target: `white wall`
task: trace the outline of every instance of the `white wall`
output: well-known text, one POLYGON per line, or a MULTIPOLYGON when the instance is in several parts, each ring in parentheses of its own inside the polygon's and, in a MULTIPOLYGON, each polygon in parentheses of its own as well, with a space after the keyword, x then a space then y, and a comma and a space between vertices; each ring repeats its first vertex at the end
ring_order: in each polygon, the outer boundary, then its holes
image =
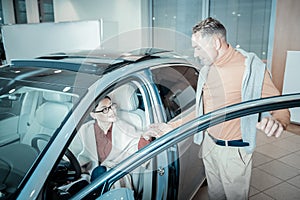
MULTIPOLYGON (((300 87, 299 89, 300 81, 299 77, 300 71, 299 65, 300 59, 300 51, 287 51, 286 65, 285 68, 284 76, 283 89, 282 93, 285 94, 296 93, 300 93, 300 87)), ((298 108, 292 108, 290 109, 291 115, 291 121, 300 124, 300 107, 296 107, 298 108)))
POLYGON ((26 6, 27 23, 39 23, 39 9, 37 0, 25 0, 26 6))
POLYGON ((54 14, 55 22, 81 20, 89 20, 102 19, 105 21, 111 21, 118 22, 119 26, 119 32, 124 32, 135 29, 140 28, 142 23, 141 2, 143 0, 84 0, 86 1, 78 0, 53 0, 54 8, 54 14))
MULTIPOLYGON (((112 48, 120 50, 129 50, 144 47, 149 47, 149 34, 148 32, 140 28, 149 26, 149 22, 148 18, 149 14, 149 0, 53 0, 54 16, 55 22, 85 21, 88 20, 102 20, 101 27, 101 43, 109 48, 112 48)), ((28 23, 38 23, 38 17, 37 0, 26 0, 27 17, 28 23)), ((11 0, 2 0, 4 19, 4 24, 15 24, 13 9, 13 5, 11 0)))
POLYGON ((86 1, 78 0, 53 0, 54 8, 54 16, 55 22, 69 21, 86 20, 94 20, 98 19, 103 21, 103 32, 104 38, 107 42, 102 43, 103 45, 107 44, 111 48, 118 48, 119 50, 126 49, 133 49, 138 48, 142 46, 142 38, 141 31, 135 31, 136 30, 140 30, 142 26, 145 26, 145 19, 144 15, 147 15, 147 13, 142 13, 142 10, 147 10, 145 0, 84 0, 86 1), (127 41, 128 33, 133 31, 134 33, 134 37, 130 36, 127 41), (126 35, 125 39, 123 35, 126 35))
POLYGON ((80 8, 75 8, 77 7, 72 4, 74 4, 72 0, 53 0, 54 18, 55 22, 70 21, 76 21, 80 19, 78 15, 77 10, 80 8))
POLYGON ((100 44, 100 26, 98 20, 94 20, 92 21, 62 22, 60 23, 40 23, 24 24, 6 25, 2 26, 3 41, 6 52, 7 63, 12 59, 29 59, 53 53, 92 49, 99 48, 100 44))

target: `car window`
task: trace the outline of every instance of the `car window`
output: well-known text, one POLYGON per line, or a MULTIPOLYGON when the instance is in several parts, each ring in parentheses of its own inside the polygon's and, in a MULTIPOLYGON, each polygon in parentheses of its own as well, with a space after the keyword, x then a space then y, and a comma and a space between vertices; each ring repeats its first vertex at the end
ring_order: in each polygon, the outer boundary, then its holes
MULTIPOLYGON (((45 195, 51 198, 60 198, 64 195, 72 196, 88 185, 89 183, 97 180, 102 174, 111 169, 124 159, 136 152, 143 145, 148 145, 147 141, 141 140, 141 135, 149 124, 149 120, 146 118, 147 106, 146 98, 141 86, 136 81, 131 81, 113 87, 92 102, 91 106, 83 118, 83 122, 77 130, 73 139, 63 157, 53 171, 47 184, 45 185, 47 193, 45 195), (105 123, 113 119, 113 115, 117 117, 113 122, 112 128, 108 130, 105 127, 105 123), (75 170, 79 168, 79 172, 75 170)), ((143 191, 143 181, 141 178, 141 172, 145 170, 147 163, 122 178, 113 185, 111 189, 118 188, 128 188, 135 191, 135 195, 142 195, 143 191)))
POLYGON ((190 66, 167 66, 165 67, 156 68, 152 69, 153 80, 158 89, 165 111, 166 115, 168 121, 172 119, 195 104, 195 96, 197 84, 198 76, 198 71, 190 66))
POLYGON ((15 88, 10 90, 6 93, 2 93, 0 96, 0 181, 6 186, 2 191, 10 193, 15 191, 25 175, 57 129, 58 129, 62 122, 73 107, 72 98, 77 98, 71 94, 64 93, 59 91, 49 89, 26 86, 19 85, 15 88))
POLYGON ((147 120, 146 119, 144 97, 143 97, 140 89, 133 83, 128 83, 114 89, 111 93, 107 95, 111 97, 112 102, 117 104, 118 108, 117 107, 117 112, 118 118, 119 118, 127 122, 132 125, 137 129, 140 130, 144 130, 146 127, 147 120))
POLYGON ((32 137, 36 134, 47 134, 50 136, 54 133, 73 106, 72 98, 73 98, 72 94, 68 94, 56 91, 45 89, 24 86, 17 89, 6 94, 2 94, 0 97, 0 131, 0 145, 3 146, 16 141, 30 145, 32 137))

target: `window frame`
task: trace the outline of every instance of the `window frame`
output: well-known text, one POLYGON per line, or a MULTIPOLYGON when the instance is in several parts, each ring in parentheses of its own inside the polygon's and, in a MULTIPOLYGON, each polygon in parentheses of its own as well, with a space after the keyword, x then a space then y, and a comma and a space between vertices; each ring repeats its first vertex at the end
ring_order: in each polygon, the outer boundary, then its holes
MULTIPOLYGON (((195 96, 193 100, 182 108, 180 108, 181 111, 177 114, 174 115, 176 116, 172 116, 167 113, 166 109, 168 105, 165 105, 165 104, 161 95, 158 95, 161 106, 161 111, 164 117, 164 120, 165 122, 174 120, 174 119, 186 114, 186 112, 192 110, 190 109, 195 107, 196 99, 196 95, 195 96), (192 106, 191 104, 192 102, 192 106)), ((195 75, 196 81, 194 87, 192 86, 194 90, 195 94, 196 94, 197 89, 197 85, 199 72, 199 69, 191 65, 183 64, 166 64, 164 65, 156 66, 151 68, 151 72, 152 76, 153 84, 154 85, 156 90, 157 90, 157 94, 160 94, 160 90, 155 82, 155 80, 154 75, 152 71, 159 68, 171 68, 177 72, 180 73, 178 70, 172 68, 175 67, 186 67, 186 68, 195 70, 195 75)), ((186 78, 185 78, 189 83, 191 87, 191 82, 187 80, 190 80, 186 78)))

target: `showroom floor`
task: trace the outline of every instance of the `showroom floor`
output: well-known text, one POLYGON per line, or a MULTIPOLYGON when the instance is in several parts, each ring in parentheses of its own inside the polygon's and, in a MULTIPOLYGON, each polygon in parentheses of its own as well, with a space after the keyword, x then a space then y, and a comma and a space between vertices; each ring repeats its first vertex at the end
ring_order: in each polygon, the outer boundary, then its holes
MULTIPOLYGON (((253 155, 253 165, 251 185, 249 197, 250 200, 267 200, 271 199, 286 200, 296 200, 300 199, 300 135, 298 135, 287 131, 279 138, 270 138, 259 132, 257 135, 257 147, 253 155)), ((203 186, 193 200, 203 200, 208 199, 207 192, 207 188, 203 186)))

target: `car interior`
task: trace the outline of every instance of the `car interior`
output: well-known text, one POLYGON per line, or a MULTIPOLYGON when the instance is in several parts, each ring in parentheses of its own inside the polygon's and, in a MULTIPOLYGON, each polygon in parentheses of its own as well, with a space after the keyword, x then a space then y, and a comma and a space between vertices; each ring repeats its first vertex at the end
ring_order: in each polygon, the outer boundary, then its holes
POLYGON ((0 121, 0 150, 0 174, 1 192, 4 194, 10 194, 14 192, 23 178, 51 137, 60 125, 66 116, 72 108, 71 95, 62 93, 59 93, 49 90, 38 89, 29 87, 25 87, 17 90, 13 93, 7 96, 1 96, 2 100, 6 98, 6 101, 11 101, 8 104, 0 106, 2 115, 0 121))
MULTIPOLYGON (((134 126, 137 130, 142 131, 146 129, 146 118, 145 111, 141 109, 143 104, 142 100, 138 95, 140 94, 139 90, 135 84, 131 83, 128 83, 121 86, 116 89, 111 93, 109 95, 114 103, 118 104, 117 115, 118 117, 123 120, 134 126)), ((142 166, 130 174, 132 179, 133 187, 135 191, 135 196, 141 196, 143 191, 144 185, 149 185, 149 181, 151 180, 151 172, 146 173, 149 168, 142 166), (148 176, 145 180, 144 176, 148 176)))
POLYGON ((108 95, 111 97, 112 101, 118 105, 117 113, 118 117, 132 125, 135 126, 136 129, 141 130, 145 130, 146 125, 145 112, 139 107, 140 105, 140 100, 138 97, 138 89, 132 84, 126 84, 119 87, 110 94, 108 95))
MULTIPOLYGON (((23 178, 38 156, 43 150, 55 132, 60 126, 63 121, 72 108, 75 96, 71 94, 43 89, 39 89, 28 87, 23 87, 9 95, 0 97, 2 101, 8 99, 7 104, 1 104, 0 109, 6 112, 6 116, 1 116, 0 123, 0 130, 7 130, 0 133, 0 144, 1 151, 0 170, 1 192, 6 193, 12 193, 16 189, 23 178), (25 163, 20 164, 19 157, 25 158, 25 163), (10 151, 14 151, 13 156, 8 156, 10 151)), ((83 184, 78 181, 87 176, 81 174, 80 166, 76 158, 77 151, 71 151, 68 147, 62 158, 58 163, 45 185, 43 195, 51 199, 58 199, 68 197, 76 193, 88 184, 88 181, 83 184), (72 186, 77 184, 77 188, 72 186)), ((110 92, 106 94, 118 105, 117 110, 118 117, 130 124, 140 131, 144 131, 150 123, 147 117, 148 107, 145 108, 145 97, 143 97, 140 87, 134 80, 117 86, 110 92)), ((164 77, 160 76, 161 70, 154 70, 155 82, 158 88, 167 113, 167 119, 170 119, 182 112, 182 108, 186 109, 193 102, 187 97, 194 94, 195 82, 192 86, 188 83, 181 85, 175 84, 179 82, 186 82, 179 79, 183 73, 195 73, 186 71, 177 73, 184 68, 178 67, 179 69, 169 72, 175 76, 169 80, 164 77), (164 86, 171 88, 164 93, 164 86)), ((155 161, 151 160, 128 174, 132 180, 132 184, 134 191, 134 197, 137 199, 146 199, 152 196, 152 181, 156 181, 163 176, 157 176, 153 167, 155 161)), ((86 115, 84 122, 91 120, 90 116, 86 115)), ((164 173, 168 173, 166 168, 164 173)))
POLYGON ((155 84, 156 84, 160 94, 163 104, 165 108, 166 116, 168 121, 172 119, 187 109, 194 105, 195 99, 193 98, 195 95, 197 83, 197 79, 193 78, 198 74, 194 69, 183 66, 173 66, 171 67, 164 67, 155 69, 152 71, 155 84), (163 75, 168 74, 168 77, 163 75))
MULTIPOLYGON (((32 118, 28 117, 27 123, 31 123, 21 140, 21 143, 27 144, 31 145, 33 140, 37 134, 43 134, 47 135, 52 136, 53 134, 60 125, 66 116, 73 106, 71 102, 71 96, 59 94, 54 92, 42 92, 43 102, 39 105, 38 105, 32 118)), ((44 148, 38 144, 37 147, 39 152, 44 148)), ((25 113, 21 115, 29 115, 32 113, 25 113)))
MULTIPOLYGON (((140 101, 142 101, 141 94, 136 84, 129 82, 117 87, 111 92, 106 95, 111 98, 112 102, 117 104, 117 115, 119 119, 125 121, 133 126, 139 131, 143 131, 146 127, 146 116, 145 112, 143 108, 144 103, 140 101)), ((65 170, 62 166, 66 166, 65 162, 71 162, 71 165, 75 165, 74 164, 67 155, 67 158, 64 156, 57 167, 55 172, 50 176, 54 177, 49 179, 51 183, 46 187, 53 187, 50 189, 48 188, 45 190, 50 191, 57 190, 57 196, 54 196, 48 192, 48 195, 51 195, 51 198, 58 199, 65 195, 69 195, 69 197, 73 195, 88 184, 90 180, 85 174, 81 174, 81 177, 76 180, 71 181, 73 182, 68 181, 67 175, 62 175, 60 174, 67 173, 75 168, 72 166, 67 166, 70 169, 67 171, 62 171, 65 170), (58 181, 56 178, 58 173, 61 177, 66 177, 66 181, 62 181, 60 177, 58 181)), ((152 175, 151 164, 147 163, 127 175, 131 180, 134 191, 134 195, 136 199, 141 199, 150 192, 149 188, 145 188, 144 185, 151 185, 152 175)), ((69 149, 76 159, 76 157, 80 152, 76 147, 75 143, 71 143, 69 149)), ((124 190, 120 185, 119 180, 113 185, 111 189, 115 189, 116 188, 120 189, 120 192, 124 190)), ((86 123, 92 120, 89 114, 83 121, 86 123)), ((37 137, 41 137, 39 134, 37 137)))

